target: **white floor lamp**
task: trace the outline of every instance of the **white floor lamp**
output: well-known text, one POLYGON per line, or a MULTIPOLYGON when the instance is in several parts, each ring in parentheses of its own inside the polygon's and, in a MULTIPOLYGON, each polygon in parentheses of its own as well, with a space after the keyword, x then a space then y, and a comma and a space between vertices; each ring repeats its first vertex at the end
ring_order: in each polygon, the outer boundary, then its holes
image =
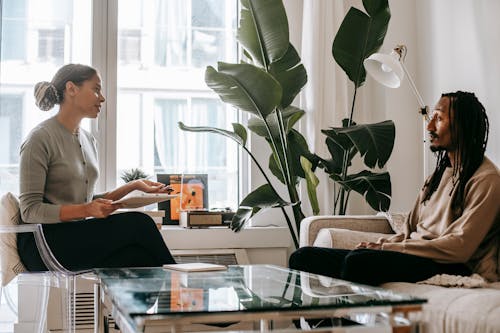
POLYGON ((373 54, 364 60, 364 66, 367 72, 378 82, 390 88, 398 88, 406 74, 411 87, 420 107, 419 112, 423 117, 423 178, 426 179, 427 175, 426 171, 427 165, 427 160, 426 133, 427 133, 426 126, 429 120, 429 111, 415 85, 415 84, 404 63, 407 51, 406 45, 397 45, 390 54, 376 53, 373 54))

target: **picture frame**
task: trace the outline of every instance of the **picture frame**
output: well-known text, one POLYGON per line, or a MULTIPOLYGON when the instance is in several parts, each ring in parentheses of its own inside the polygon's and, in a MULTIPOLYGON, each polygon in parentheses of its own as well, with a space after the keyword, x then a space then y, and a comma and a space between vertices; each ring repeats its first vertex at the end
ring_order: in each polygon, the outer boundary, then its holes
POLYGON ((158 203, 158 210, 165 210, 165 216, 163 219, 163 225, 179 225, 180 211, 195 210, 208 210, 208 174, 191 174, 157 174, 157 181, 169 185, 173 188, 172 194, 180 194, 179 196, 169 201, 158 203))

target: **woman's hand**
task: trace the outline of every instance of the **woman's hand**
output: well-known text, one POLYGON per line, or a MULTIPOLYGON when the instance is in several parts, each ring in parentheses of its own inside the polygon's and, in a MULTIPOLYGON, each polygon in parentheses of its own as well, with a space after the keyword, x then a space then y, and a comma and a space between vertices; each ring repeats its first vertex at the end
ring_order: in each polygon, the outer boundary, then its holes
POLYGON ((381 243, 369 242, 360 242, 356 247, 356 249, 364 248, 371 249, 381 250, 382 246, 382 244, 381 243))
POLYGON ((112 204, 112 200, 103 199, 99 198, 92 201, 85 205, 86 215, 97 218, 105 218, 109 216, 113 212, 117 209, 121 207, 121 204, 112 204))
POLYGON ((170 193, 174 190, 173 189, 170 185, 166 185, 162 183, 158 182, 156 182, 146 179, 138 179, 140 180, 135 180, 131 182, 136 190, 139 190, 148 193, 170 193))

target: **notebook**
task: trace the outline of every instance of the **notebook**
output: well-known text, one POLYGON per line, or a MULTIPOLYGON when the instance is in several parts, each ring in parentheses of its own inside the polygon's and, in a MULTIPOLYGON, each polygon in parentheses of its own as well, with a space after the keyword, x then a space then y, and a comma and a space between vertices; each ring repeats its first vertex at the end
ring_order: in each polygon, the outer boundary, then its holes
POLYGON ((163 265, 163 268, 168 269, 186 272, 196 272, 213 271, 217 271, 226 270, 227 266, 223 265, 207 263, 200 263, 196 262, 198 263, 193 263, 171 264, 167 264, 163 265))

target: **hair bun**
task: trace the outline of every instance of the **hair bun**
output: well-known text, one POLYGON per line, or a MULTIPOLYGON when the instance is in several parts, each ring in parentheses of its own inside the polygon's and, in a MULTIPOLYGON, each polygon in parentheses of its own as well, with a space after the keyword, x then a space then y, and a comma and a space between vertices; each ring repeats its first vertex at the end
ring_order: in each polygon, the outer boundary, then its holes
POLYGON ((56 88, 52 83, 43 81, 36 84, 34 90, 35 103, 39 109, 44 110, 42 111, 47 111, 53 108, 56 103, 60 102, 60 98, 56 88))

